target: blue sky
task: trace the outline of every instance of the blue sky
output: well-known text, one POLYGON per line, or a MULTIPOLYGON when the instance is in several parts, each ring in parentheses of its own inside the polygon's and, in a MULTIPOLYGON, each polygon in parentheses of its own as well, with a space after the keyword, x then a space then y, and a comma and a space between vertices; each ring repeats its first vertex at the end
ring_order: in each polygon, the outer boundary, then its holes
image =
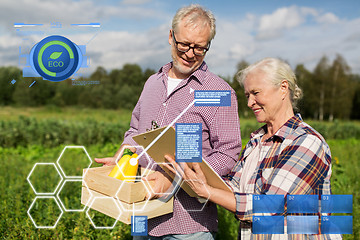
MULTIPOLYGON (((125 0, 117 1, 107 0, 103 1, 81 0, 74 1, 70 0, 55 1, 41 0, 1 0, 0 5, 0 65, 18 65, 19 46, 23 44, 23 40, 16 36, 13 24, 16 22, 49 24, 51 22, 61 22, 69 38, 78 44, 86 44, 95 34, 93 30, 87 31, 70 29, 70 23, 80 23, 101 22, 101 27, 98 33, 87 46, 87 54, 90 59, 90 68, 86 70, 92 72, 97 66, 103 66, 109 70, 122 67, 126 63, 136 63, 145 68, 149 67, 156 70, 170 60, 170 49, 167 38, 173 16, 179 7, 193 3, 199 3, 212 11, 217 19, 217 34, 205 59, 213 72, 225 76, 232 76, 236 70, 236 65, 240 60, 245 60, 251 63, 265 57, 279 57, 288 61, 293 68, 298 64, 303 63, 309 70, 313 69, 322 56, 326 55, 331 62, 337 54, 341 54, 346 60, 354 73, 360 73, 360 0, 337 1, 333 0, 257 0, 251 1, 229 0, 217 1, 201 0, 197 1, 177 0, 125 0)), ((30 41, 36 42, 45 36, 30 36, 30 41)))

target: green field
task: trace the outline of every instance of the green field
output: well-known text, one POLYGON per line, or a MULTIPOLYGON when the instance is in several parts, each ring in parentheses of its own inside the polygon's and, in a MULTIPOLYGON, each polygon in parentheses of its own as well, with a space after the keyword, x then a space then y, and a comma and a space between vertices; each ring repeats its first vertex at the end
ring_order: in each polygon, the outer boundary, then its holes
MULTIPOLYGON (((91 158, 113 155, 121 143, 122 135, 129 123, 131 111, 78 109, 74 108, 11 108, 7 107, 0 109, 0 158, 2 165, 0 169, 0 185, 2 190, 0 204, 0 239, 131 239, 129 226, 119 223, 111 230, 102 230, 94 229, 84 212, 64 212, 55 229, 36 229, 27 214, 28 209, 36 196, 26 179, 35 163, 46 162, 55 162, 66 145, 84 145, 91 158)), ((332 189, 334 194, 353 194, 353 235, 344 235, 344 239, 359 239, 360 225, 360 204, 359 183, 360 163, 358 159, 360 152, 360 138, 357 134, 360 124, 356 122, 345 122, 327 123, 311 122, 323 131, 324 136, 328 135, 327 141, 332 151, 333 161, 332 189)), ((232 214, 220 208, 218 239, 236 239, 237 223, 232 214)), ((59 212, 53 203, 34 205, 32 214, 36 220, 42 221, 51 223, 59 212)), ((47 172, 40 172, 38 179, 32 179, 37 189, 55 186, 49 176, 55 174, 47 172), (44 184, 43 178, 49 184, 44 184)), ((245 138, 249 132, 260 125, 253 120, 241 119, 242 133, 245 138)), ((71 192, 63 197, 65 205, 77 202, 80 194, 71 192)), ((98 225, 103 224, 109 224, 109 219, 91 212, 92 216, 96 217, 98 225)), ((243 139, 244 145, 247 139, 243 139)), ((98 165, 93 163, 93 167, 98 165)))

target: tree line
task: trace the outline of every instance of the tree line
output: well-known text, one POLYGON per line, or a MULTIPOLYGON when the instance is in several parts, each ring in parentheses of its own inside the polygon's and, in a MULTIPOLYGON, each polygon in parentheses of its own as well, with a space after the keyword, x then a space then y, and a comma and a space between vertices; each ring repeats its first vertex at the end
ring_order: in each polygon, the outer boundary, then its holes
MULTIPOLYGON (((114 69, 108 72, 103 67, 99 67, 88 77, 82 77, 74 81, 70 79, 60 82, 45 81, 40 78, 23 78, 21 70, 16 67, 0 67, 0 105, 21 106, 28 106, 32 107, 50 105, 62 107, 69 106, 74 106, 94 108, 121 109, 119 108, 131 109, 135 106, 147 78, 156 72, 151 69, 142 70, 138 64, 125 64, 122 69, 114 69), (75 81, 80 81, 97 84, 74 85, 75 81), (34 85, 28 87, 35 81, 34 85)), ((349 66, 341 55, 337 56, 331 64, 326 56, 321 58, 314 70, 310 71, 302 64, 297 65, 294 70, 299 84, 303 91, 304 97, 299 103, 299 111, 303 117, 321 120, 348 119, 360 119, 358 108, 360 104, 360 75, 352 74, 349 66)), ((238 98, 239 114, 245 117, 251 116, 251 111, 248 107, 243 90, 234 77, 223 77, 235 90, 238 98)), ((240 61, 237 65, 238 71, 249 65, 246 61, 240 61)))
MULTIPOLYGON (((305 68, 304 64, 298 64, 294 70, 299 85, 303 92, 303 97, 298 103, 298 109, 297 111, 301 113, 303 117, 312 119, 333 121, 335 119, 360 119, 360 114, 359 110, 360 102, 360 75, 351 73, 351 69, 341 55, 337 55, 331 64, 329 59, 325 56, 320 59, 313 72, 305 68)), ((248 109, 244 92, 236 81, 234 76, 230 84, 235 90, 237 94, 240 114, 247 117, 252 110, 248 109)), ((246 61, 242 61, 237 64, 237 70, 241 70, 249 65, 246 61)))
POLYGON ((89 77, 81 77, 75 80, 68 79, 64 81, 58 82, 45 81, 41 78, 29 77, 23 78, 21 70, 16 67, 0 67, 0 105, 25 106, 34 107, 39 106, 52 105, 61 107, 72 106, 95 108, 120 109, 120 108, 131 109, 135 106, 144 84, 147 78, 155 72, 149 69, 143 71, 139 65, 135 64, 125 64, 122 69, 115 69, 108 72, 102 67, 98 67, 89 77), (98 84, 91 84, 79 85, 78 82, 85 83, 100 83, 98 84), (11 83, 12 79, 17 81, 13 84, 11 83), (35 80, 35 84, 29 87, 35 80))

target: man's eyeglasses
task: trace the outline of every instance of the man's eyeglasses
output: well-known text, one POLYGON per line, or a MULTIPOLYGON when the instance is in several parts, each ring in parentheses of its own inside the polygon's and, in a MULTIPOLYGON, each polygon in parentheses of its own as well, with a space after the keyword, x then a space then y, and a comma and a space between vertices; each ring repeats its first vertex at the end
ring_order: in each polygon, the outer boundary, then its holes
POLYGON ((195 46, 191 47, 190 44, 185 43, 181 42, 178 42, 175 37, 173 29, 172 31, 172 37, 175 44, 177 50, 180 52, 186 53, 187 52, 191 49, 193 50, 194 55, 199 56, 204 56, 209 49, 210 48, 210 44, 209 42, 207 47, 203 47, 195 46))

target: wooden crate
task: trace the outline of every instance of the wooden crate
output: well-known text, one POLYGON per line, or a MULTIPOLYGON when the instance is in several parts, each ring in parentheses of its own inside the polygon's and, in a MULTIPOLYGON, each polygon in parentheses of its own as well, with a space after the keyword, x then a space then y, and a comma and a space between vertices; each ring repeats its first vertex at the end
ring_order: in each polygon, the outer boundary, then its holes
MULTIPOLYGON (((119 221, 123 222, 127 224, 131 224, 131 217, 133 214, 132 209, 144 209, 140 212, 136 210, 135 215, 148 216, 148 219, 152 218, 173 212, 173 198, 165 203, 157 199, 150 200, 146 203, 145 198, 147 191, 143 183, 141 182, 131 183, 122 181, 108 176, 113 167, 113 166, 96 167, 83 170, 88 170, 83 179, 89 189, 88 191, 83 183, 81 199, 81 203, 88 206, 93 202, 89 200, 91 196, 89 192, 90 191, 93 197, 113 197, 118 205, 120 200, 121 205, 125 210, 122 209, 122 212, 119 221), (121 191, 117 191, 121 185, 121 191)), ((91 206, 91 208, 109 216, 117 219, 118 209, 112 209, 115 207, 105 203, 107 201, 95 201, 91 206)), ((146 171, 144 168, 142 171, 146 171)))
MULTIPOLYGON (((139 212, 139 211, 135 212, 134 215, 139 216, 147 216, 148 219, 152 218, 173 212, 173 197, 167 202, 165 203, 157 199, 149 200, 145 207, 143 211, 139 212)), ((110 205, 105 202, 99 201, 95 201, 91 206, 91 208, 109 216, 116 219, 119 213, 118 209, 114 209, 114 206, 110 205)), ((122 210, 120 217, 118 220, 126 224, 131 224, 131 220, 133 205, 125 202, 121 202, 122 206, 127 211, 122 210)), ((81 203, 86 205, 90 197, 91 197, 89 191, 83 186, 82 191, 81 203)), ((89 190, 94 197, 107 197, 105 195, 93 190, 89 190)), ((143 208, 144 201, 135 203, 135 209, 143 208)), ((91 199, 87 206, 91 205, 91 199)), ((115 199, 118 205, 119 200, 115 199)))
POLYGON ((146 195, 147 191, 143 183, 139 182, 135 183, 124 182, 115 178, 108 176, 114 166, 103 166, 105 167, 89 168, 83 179, 89 188, 94 190, 105 195, 111 196, 115 197, 115 195, 119 198, 118 199, 124 202, 130 203, 142 201, 144 200, 146 195), (116 193, 122 184, 121 191, 116 195, 116 193))

